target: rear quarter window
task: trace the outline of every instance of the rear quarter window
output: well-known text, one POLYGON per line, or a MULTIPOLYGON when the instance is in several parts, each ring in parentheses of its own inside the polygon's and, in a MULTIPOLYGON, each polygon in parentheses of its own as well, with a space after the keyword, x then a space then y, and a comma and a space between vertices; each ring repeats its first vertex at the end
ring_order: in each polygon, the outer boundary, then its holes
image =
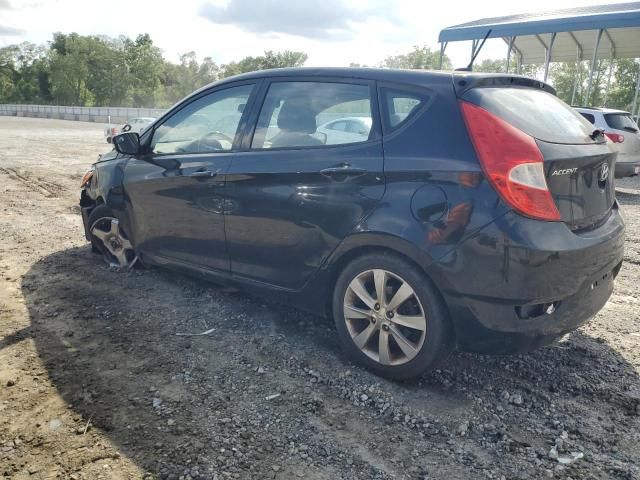
POLYGON ((579 113, 588 121, 592 124, 595 124, 595 119, 594 115, 582 112, 579 113))
POLYGON ((532 88, 524 88, 514 87, 510 88, 487 87, 472 89, 464 94, 463 99, 488 110, 522 131, 533 137, 546 142, 566 144, 587 144, 597 142, 589 137, 594 129, 593 125, 576 111, 554 95, 545 91, 532 88))
POLYGON ((383 87, 381 90, 383 102, 384 114, 387 125, 390 129, 395 129, 403 124, 416 114, 427 100, 426 96, 421 96, 414 93, 393 88, 383 87))

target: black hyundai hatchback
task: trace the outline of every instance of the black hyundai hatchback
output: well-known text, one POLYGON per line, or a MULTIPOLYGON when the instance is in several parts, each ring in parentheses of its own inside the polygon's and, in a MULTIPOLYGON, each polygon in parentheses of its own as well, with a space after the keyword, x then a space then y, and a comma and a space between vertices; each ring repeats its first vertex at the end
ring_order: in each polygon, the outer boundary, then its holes
POLYGON ((332 68, 271 70, 242 75, 209 85, 175 105, 140 136, 128 132, 114 138, 115 151, 102 157, 84 178, 81 204, 86 236, 110 263, 125 269, 137 261, 177 269, 215 281, 230 282, 285 300, 313 313, 332 315, 344 349, 353 359, 381 375, 397 379, 415 376, 441 363, 453 349, 497 353, 520 352, 544 345, 577 328, 600 310, 609 298, 623 259, 624 223, 616 203, 613 175, 616 152, 603 135, 556 97, 553 88, 533 79, 510 75, 332 68))

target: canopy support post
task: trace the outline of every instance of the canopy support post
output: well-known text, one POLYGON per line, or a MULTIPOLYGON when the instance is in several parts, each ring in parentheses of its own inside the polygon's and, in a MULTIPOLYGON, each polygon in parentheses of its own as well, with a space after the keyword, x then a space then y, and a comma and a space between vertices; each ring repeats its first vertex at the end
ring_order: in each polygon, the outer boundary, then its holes
POLYGON ((577 88, 579 76, 579 72, 582 60, 583 52, 581 44, 578 41, 573 32, 569 32, 570 37, 572 38, 576 46, 576 68, 574 77, 574 81, 571 100, 571 105, 575 105, 575 97, 577 92, 577 88))
POLYGON ((521 52, 518 57, 519 61, 518 62, 518 74, 522 74, 523 72, 523 55, 521 52))
POLYGON ((613 49, 610 55, 610 62, 608 76, 603 103, 603 106, 606 107, 610 88, 613 69, 614 52, 613 49))
POLYGON ((546 53, 544 73, 544 82, 546 82, 548 77, 550 63, 552 56, 552 51, 553 47, 556 37, 556 32, 555 32, 551 34, 550 42, 547 48, 546 49, 546 53))
POLYGON ((595 42, 593 54, 590 67, 587 89, 586 99, 585 106, 590 106, 591 102, 591 94, 593 79, 594 71, 596 67, 597 55, 598 50, 601 38, 603 33, 603 29, 599 29, 597 32, 595 42))
POLYGON ((512 36, 513 37, 508 37, 508 47, 507 51, 506 68, 506 73, 509 73, 511 56, 515 41, 516 37, 512 36))
POLYGON ((614 59, 616 54, 616 47, 610 34, 606 29, 605 33, 608 39, 610 46, 610 55, 609 62, 610 60, 609 69, 607 83, 603 102, 603 106, 606 107, 609 93, 610 89, 613 70, 614 63, 614 59))
POLYGON ((473 40, 472 43, 471 57, 470 58, 472 61, 475 56, 476 50, 480 40, 473 40))
POLYGON ((638 111, 636 111, 636 109, 638 105, 638 99, 640 88, 640 65, 639 65, 637 77, 636 82, 636 86, 635 90, 634 99, 631 112, 632 114, 632 118, 634 114, 636 122, 638 122, 638 113, 640 113, 640 107, 638 107, 638 111))
POLYGON ((441 42, 440 45, 440 49, 439 66, 439 70, 442 70, 443 64, 443 60, 446 48, 447 48, 448 44, 448 42, 441 42))
POLYGON ((572 92, 571 101, 571 105, 575 105, 575 99, 577 88, 578 81, 579 77, 579 72, 582 56, 581 48, 578 46, 576 50, 576 67, 572 92))

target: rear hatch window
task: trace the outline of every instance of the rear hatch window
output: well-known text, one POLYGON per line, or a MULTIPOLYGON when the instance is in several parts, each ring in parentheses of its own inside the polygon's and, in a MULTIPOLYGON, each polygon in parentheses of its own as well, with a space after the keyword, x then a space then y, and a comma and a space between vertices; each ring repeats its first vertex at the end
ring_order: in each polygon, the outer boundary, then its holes
POLYGON ((623 130, 633 132, 638 132, 638 126, 633 120, 629 114, 621 113, 616 113, 614 114, 606 114, 604 115, 607 125, 611 128, 619 130, 623 130))
POLYGON ((613 179, 616 151, 607 142, 583 116, 554 95, 539 88, 489 86, 472 88, 462 94, 462 100, 476 105, 505 121, 511 126, 533 138, 541 155, 547 187, 560 214, 560 218, 574 230, 589 229, 600 223, 610 212, 615 200, 615 189, 613 179))
POLYGON ((538 89, 517 87, 513 88, 504 88, 491 87, 471 89, 463 98, 495 114, 520 130, 537 139, 547 142, 569 144, 589 144, 606 141, 602 137, 590 138, 595 128, 584 117, 552 94, 538 89))

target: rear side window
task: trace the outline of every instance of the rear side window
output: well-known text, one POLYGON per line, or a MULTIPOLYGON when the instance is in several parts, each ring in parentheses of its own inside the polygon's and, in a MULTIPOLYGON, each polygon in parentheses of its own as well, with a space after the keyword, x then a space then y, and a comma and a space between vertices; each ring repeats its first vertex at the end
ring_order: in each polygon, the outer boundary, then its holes
POLYGON ((422 105, 425 99, 413 94, 394 89, 384 88, 382 90, 383 105, 388 124, 392 129, 397 127, 406 121, 418 111, 422 105))
POLYGON ((624 130, 636 132, 638 131, 638 126, 632 119, 629 114, 606 114, 604 115, 607 125, 611 128, 619 130, 624 130))
POLYGON ((517 128, 533 137, 546 142, 566 144, 587 144, 603 140, 594 140, 589 136, 593 133, 594 127, 583 116, 554 95, 545 91, 532 88, 511 88, 488 87, 472 89, 465 94, 463 99, 475 104, 493 113, 517 128))
POLYGON ((366 142, 370 137, 372 129, 371 91, 369 85, 321 82, 276 82, 271 85, 262 106, 252 144, 253 149, 315 147, 366 142))
POLYGON ((595 119, 594 115, 586 113, 580 112, 579 112, 584 118, 592 124, 595 124, 595 119))

